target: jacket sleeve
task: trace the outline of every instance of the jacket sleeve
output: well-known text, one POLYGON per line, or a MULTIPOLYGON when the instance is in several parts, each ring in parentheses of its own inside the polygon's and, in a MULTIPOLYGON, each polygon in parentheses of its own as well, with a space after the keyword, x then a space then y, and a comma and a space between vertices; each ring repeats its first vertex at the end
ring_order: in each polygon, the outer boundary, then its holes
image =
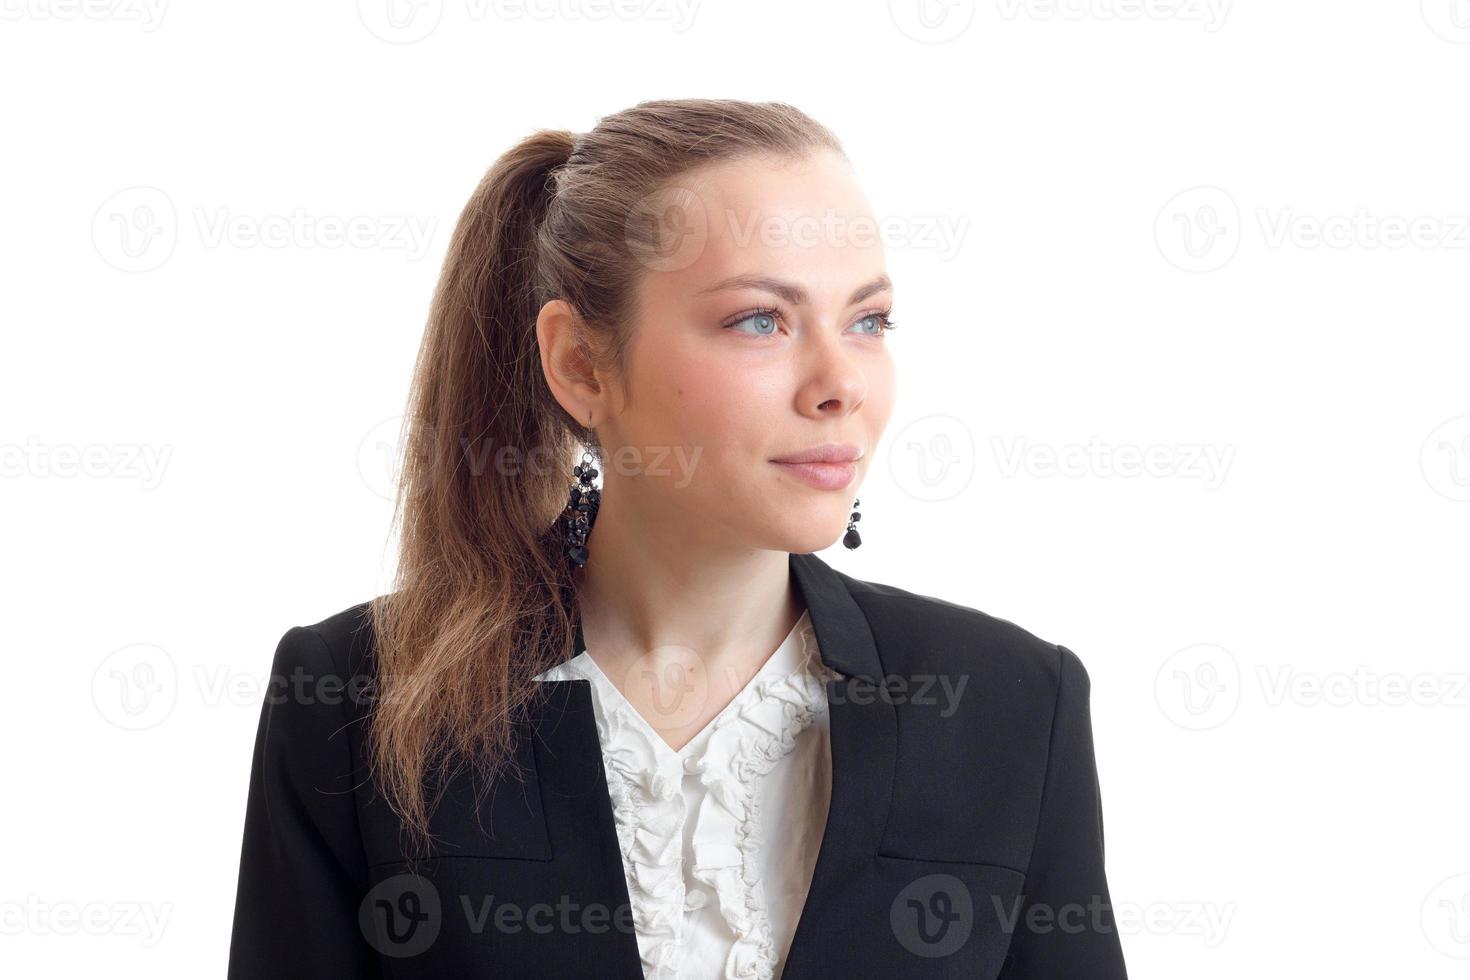
POLYGON ((335 669, 325 640, 310 628, 291 627, 278 643, 257 730, 249 784, 228 967, 229 980, 356 980, 380 976, 379 960, 358 926, 359 904, 368 887, 366 860, 358 834, 349 743, 346 680, 335 669))
POLYGON ((1103 821, 1090 718, 1090 679, 1080 659, 1067 647, 1060 647, 1059 683, 1035 841, 1023 887, 1024 901, 999 980, 1126 980, 1126 970, 1105 874, 1103 821))

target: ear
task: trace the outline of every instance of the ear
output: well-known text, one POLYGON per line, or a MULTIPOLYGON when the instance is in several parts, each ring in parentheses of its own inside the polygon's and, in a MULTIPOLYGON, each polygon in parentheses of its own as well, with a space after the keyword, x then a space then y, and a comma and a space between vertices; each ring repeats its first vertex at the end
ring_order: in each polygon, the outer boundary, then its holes
POLYGON ((582 322, 574 307, 568 301, 557 299, 544 304, 537 317, 536 332, 542 368, 549 387, 557 401, 573 418, 586 426, 590 416, 595 426, 605 393, 597 378, 583 341, 582 322))

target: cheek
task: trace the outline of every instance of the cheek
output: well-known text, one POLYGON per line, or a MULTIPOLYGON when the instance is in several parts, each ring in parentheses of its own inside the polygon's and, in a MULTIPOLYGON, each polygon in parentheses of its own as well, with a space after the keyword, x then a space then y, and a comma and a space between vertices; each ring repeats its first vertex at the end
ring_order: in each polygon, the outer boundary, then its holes
POLYGON ((871 433, 876 438, 886 426, 896 402, 896 373, 892 359, 886 355, 872 367, 868 376, 868 389, 864 414, 867 418, 871 433))
POLYGON ((763 370, 760 364, 739 364, 737 359, 708 359, 688 365, 676 411, 682 442, 698 455, 698 464, 692 468, 691 485, 708 505, 723 507, 728 514, 745 513, 762 505, 767 458, 774 452, 773 441, 792 425, 782 412, 789 413, 789 379, 783 371, 763 370))
POLYGON ((775 386, 749 365, 740 364, 733 359, 711 356, 709 352, 692 352, 667 365, 660 410, 667 413, 668 424, 684 434, 689 444, 704 444, 708 453, 725 445, 747 443, 751 434, 760 432, 767 425, 775 386))
POLYGON ((696 345, 665 344, 658 350, 645 351, 639 361, 638 376, 632 379, 634 394, 624 431, 629 441, 649 448, 667 447, 693 454, 696 450, 711 469, 723 469, 725 461, 757 447, 762 432, 770 432, 768 398, 758 377, 749 370, 696 345))

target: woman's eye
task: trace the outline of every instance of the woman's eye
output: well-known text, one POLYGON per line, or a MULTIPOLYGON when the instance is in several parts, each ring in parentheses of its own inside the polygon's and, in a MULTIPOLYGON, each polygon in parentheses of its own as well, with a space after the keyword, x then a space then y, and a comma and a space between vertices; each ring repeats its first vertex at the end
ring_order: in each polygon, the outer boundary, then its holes
POLYGON ((759 335, 769 335, 777 331, 777 322, 775 316, 762 312, 749 315, 736 322, 729 324, 729 328, 737 328, 744 324, 753 324, 755 329, 748 331, 759 335))
POLYGON ((885 315, 880 313, 873 313, 862 318, 854 325, 860 328, 860 332, 864 332, 873 335, 881 335, 887 328, 887 319, 885 315))

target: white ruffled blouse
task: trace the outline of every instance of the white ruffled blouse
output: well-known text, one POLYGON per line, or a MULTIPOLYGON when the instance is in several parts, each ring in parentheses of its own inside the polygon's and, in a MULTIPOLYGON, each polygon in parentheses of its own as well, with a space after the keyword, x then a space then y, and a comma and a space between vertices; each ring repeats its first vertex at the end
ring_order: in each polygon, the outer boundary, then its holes
POLYGON ((589 680, 645 980, 675 980, 688 977, 763 980, 776 977, 789 949, 824 831, 830 797, 831 760, 825 679, 841 677, 822 663, 808 612, 803 614, 784 641, 733 700, 684 747, 676 751, 656 733, 585 651, 540 675, 536 680, 589 680))

